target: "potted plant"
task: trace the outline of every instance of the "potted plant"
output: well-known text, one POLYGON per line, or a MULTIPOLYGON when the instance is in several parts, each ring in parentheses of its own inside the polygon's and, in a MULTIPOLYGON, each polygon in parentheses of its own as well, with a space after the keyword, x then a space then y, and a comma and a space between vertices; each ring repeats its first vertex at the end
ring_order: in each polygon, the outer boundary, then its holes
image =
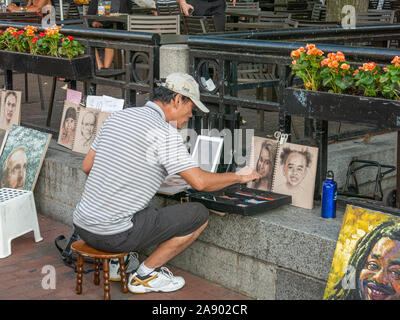
POLYGON ((303 80, 303 88, 294 87, 284 88, 284 102, 290 115, 329 121, 340 121, 371 125, 378 128, 393 129, 399 130, 400 126, 400 91, 399 87, 400 81, 400 57, 395 57, 390 65, 382 69, 373 62, 365 63, 354 70, 342 52, 330 53, 326 56, 313 45, 309 44, 305 48, 301 47, 291 52, 292 62, 292 73, 303 80))
POLYGON ((0 68, 6 70, 12 70, 27 73, 32 73, 70 79, 71 80, 80 80, 90 78, 93 74, 93 65, 90 56, 84 54, 84 47, 70 36, 64 37, 59 31, 60 27, 55 25, 38 34, 37 33, 37 27, 29 26, 22 30, 18 30, 12 27, 7 28, 4 32, 0 32, 0 68))

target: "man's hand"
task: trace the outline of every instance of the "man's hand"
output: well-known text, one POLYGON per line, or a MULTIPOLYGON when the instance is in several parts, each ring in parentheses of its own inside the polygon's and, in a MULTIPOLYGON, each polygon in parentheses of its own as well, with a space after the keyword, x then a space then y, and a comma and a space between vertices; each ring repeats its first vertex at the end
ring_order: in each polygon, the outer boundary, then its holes
POLYGON ((243 167, 243 168, 236 172, 236 174, 240 176, 240 183, 247 183, 253 181, 257 181, 260 179, 260 175, 253 169, 247 166, 243 167))
POLYGON ((235 8, 236 2, 236 0, 230 0, 230 3, 231 1, 233 5, 235 8))
POLYGON ((95 21, 92 23, 92 27, 95 28, 103 28, 103 24, 97 21, 95 21))
MULTIPOLYGON (((181 10, 184 15, 189 16, 191 14, 190 10, 193 11, 194 9, 193 5, 187 4, 185 0, 182 0, 178 3, 180 3, 181 10)), ((232 0, 235 1, 237 0, 232 0)))

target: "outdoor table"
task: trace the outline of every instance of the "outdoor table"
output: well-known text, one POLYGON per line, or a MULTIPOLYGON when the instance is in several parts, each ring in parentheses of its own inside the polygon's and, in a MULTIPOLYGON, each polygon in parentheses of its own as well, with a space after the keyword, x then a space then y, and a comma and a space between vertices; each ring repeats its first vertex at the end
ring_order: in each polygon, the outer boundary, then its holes
POLYGON ((8 20, 22 22, 26 22, 37 23, 37 24, 41 23, 42 17, 42 15, 38 13, 34 12, 26 12, 20 11, 22 12, 0 12, 0 20, 6 21, 8 20))

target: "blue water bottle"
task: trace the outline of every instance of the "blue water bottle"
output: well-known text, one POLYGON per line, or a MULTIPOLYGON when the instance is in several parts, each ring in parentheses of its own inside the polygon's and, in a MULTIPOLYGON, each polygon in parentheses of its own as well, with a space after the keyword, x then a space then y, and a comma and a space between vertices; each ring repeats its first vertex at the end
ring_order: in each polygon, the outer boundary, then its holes
POLYGON ((321 216, 324 218, 335 218, 336 216, 336 211, 337 189, 337 184, 334 180, 334 174, 332 171, 328 171, 327 174, 327 178, 323 185, 322 196, 322 203, 321 216))

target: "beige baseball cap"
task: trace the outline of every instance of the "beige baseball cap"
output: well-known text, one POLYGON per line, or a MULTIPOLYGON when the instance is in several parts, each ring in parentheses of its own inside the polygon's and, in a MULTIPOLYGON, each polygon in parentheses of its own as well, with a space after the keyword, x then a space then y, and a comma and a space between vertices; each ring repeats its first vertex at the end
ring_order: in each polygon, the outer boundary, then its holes
POLYGON ((191 75, 183 73, 173 73, 168 75, 165 82, 163 86, 172 91, 183 95, 191 99, 194 104, 203 112, 208 113, 209 109, 200 101, 200 94, 199 85, 191 75))

